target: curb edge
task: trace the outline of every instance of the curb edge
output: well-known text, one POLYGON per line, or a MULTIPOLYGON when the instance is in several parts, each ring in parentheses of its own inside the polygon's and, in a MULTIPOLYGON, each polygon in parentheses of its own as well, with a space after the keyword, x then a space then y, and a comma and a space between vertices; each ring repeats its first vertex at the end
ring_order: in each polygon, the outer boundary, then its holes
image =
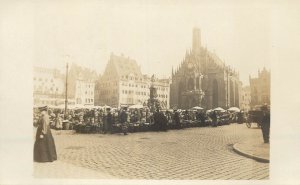
POLYGON ((268 163, 271 161, 268 159, 267 159, 260 157, 250 154, 247 153, 242 151, 237 147, 236 148, 236 144, 238 144, 239 143, 235 143, 233 146, 233 150, 237 153, 245 157, 253 159, 259 162, 268 163))

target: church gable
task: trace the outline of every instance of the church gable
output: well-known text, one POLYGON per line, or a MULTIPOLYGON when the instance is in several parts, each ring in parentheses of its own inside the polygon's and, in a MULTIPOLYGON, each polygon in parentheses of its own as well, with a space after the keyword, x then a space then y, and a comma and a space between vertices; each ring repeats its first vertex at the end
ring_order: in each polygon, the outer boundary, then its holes
POLYGON ((239 89, 237 84, 233 90, 231 90, 227 87, 228 81, 238 82, 238 74, 230 71, 232 70, 228 67, 224 65, 226 64, 214 53, 201 46, 200 40, 201 36, 198 28, 193 33, 193 48, 189 51, 187 51, 183 61, 182 61, 174 73, 172 70, 171 99, 171 106, 184 109, 188 109, 194 106, 201 106, 205 108, 214 108, 217 106, 224 107, 231 105, 239 106, 238 103, 239 89), (235 100, 231 102, 227 100, 231 98, 235 100), (230 74, 230 80, 229 77, 229 72, 230 74))

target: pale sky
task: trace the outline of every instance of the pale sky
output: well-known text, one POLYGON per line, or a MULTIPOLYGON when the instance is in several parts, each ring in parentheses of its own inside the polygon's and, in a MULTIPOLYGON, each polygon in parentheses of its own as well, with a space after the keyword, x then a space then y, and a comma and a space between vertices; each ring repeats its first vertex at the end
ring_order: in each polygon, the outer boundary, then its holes
POLYGON ((270 70, 271 59, 270 55, 271 43, 271 7, 268 3, 262 4, 257 1, 240 3, 227 1, 227 3, 209 3, 209 1, 189 1, 185 2, 175 1, 138 1, 92 1, 47 1, 36 4, 35 9, 35 53, 34 66, 54 67, 62 69, 66 61, 71 62, 94 69, 99 73, 103 73, 111 52, 118 55, 122 54, 136 60, 145 74, 156 74, 160 77, 168 77, 171 73, 172 66, 177 67, 184 57, 186 50, 192 48, 192 30, 194 26, 201 29, 202 45, 207 47, 210 51, 215 51, 220 58, 240 72, 240 80, 245 84, 249 84, 249 74, 257 76, 257 70, 265 67, 270 70))

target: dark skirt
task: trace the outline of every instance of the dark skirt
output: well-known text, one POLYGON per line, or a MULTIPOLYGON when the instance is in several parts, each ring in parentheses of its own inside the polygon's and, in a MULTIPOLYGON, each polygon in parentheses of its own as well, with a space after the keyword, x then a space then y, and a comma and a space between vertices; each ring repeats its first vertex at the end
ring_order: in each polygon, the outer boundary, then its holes
POLYGON ((47 133, 43 138, 39 138, 42 133, 42 128, 40 127, 38 127, 36 135, 36 140, 34 146, 34 161, 37 162, 51 162, 58 159, 57 158, 56 149, 54 140, 49 126, 47 126, 47 133))

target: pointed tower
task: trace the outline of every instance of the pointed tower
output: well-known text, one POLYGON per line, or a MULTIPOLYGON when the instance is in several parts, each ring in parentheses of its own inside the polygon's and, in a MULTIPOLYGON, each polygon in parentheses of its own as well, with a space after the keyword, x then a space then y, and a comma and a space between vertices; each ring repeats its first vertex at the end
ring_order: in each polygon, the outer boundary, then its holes
POLYGON ((194 28, 193 31, 193 36, 192 40, 193 38, 193 42, 192 51, 195 53, 200 53, 201 43, 201 33, 199 28, 194 28))

